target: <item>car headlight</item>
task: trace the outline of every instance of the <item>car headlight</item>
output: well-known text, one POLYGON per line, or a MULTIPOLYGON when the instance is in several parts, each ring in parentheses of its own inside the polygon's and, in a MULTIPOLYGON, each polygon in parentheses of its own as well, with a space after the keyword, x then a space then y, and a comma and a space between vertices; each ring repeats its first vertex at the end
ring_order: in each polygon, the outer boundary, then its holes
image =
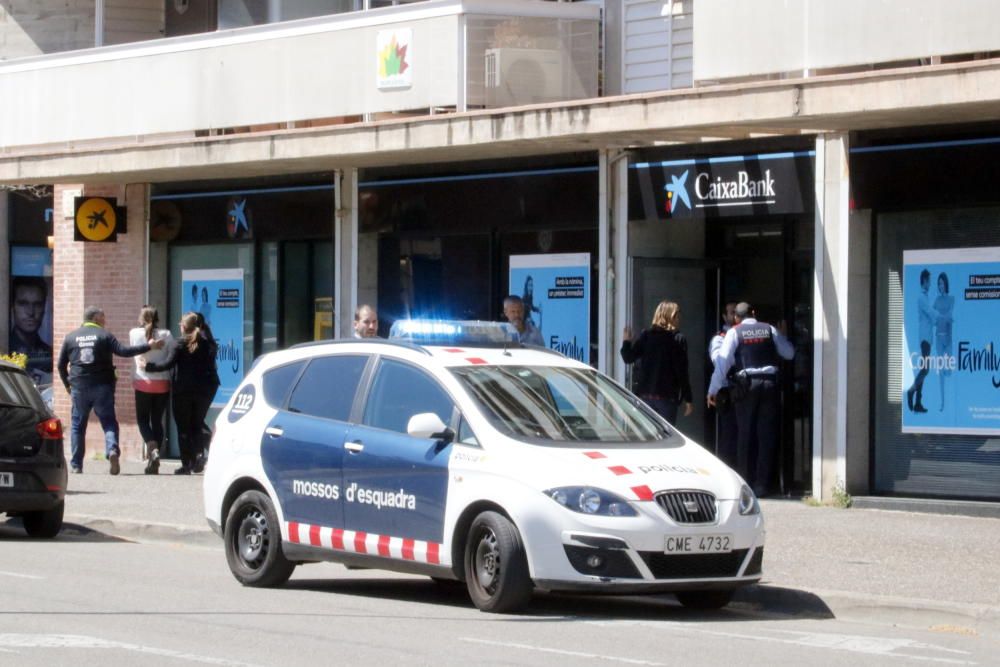
POLYGON ((559 504, 573 511, 585 514, 609 516, 637 516, 635 509, 624 499, 607 491, 591 487, 560 487, 545 491, 544 493, 559 504))
POLYGON ((739 501, 739 515, 754 515, 760 512, 759 504, 755 495, 748 485, 744 484, 741 489, 739 501))

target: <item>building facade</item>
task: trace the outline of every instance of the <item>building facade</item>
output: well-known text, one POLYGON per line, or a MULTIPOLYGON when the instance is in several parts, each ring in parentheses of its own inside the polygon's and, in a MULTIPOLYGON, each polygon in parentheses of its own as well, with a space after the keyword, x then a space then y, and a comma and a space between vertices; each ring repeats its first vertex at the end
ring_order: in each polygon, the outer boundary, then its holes
MULTIPOLYGON (((656 302, 667 297, 681 304, 696 397, 707 388, 707 345, 725 301, 752 300, 765 320, 786 325, 797 356, 782 372, 782 441, 779 489, 829 498, 837 488, 853 494, 1000 501, 1000 366, 993 351, 991 286, 1000 269, 996 190, 988 183, 1000 141, 1000 40, 985 28, 1000 10, 984 0, 947 8, 931 2, 846 3, 611 0, 596 2, 437 0, 373 7, 347 2, 333 15, 327 3, 283 13, 283 3, 219 2, 112 3, 69 3, 77 22, 61 36, 42 29, 27 15, 7 15, 0 92, 20 101, 0 127, 0 181, 12 189, 0 206, 4 272, 13 275, 27 247, 52 247, 50 340, 57 344, 91 302, 107 308, 111 330, 123 337, 144 303, 157 304, 169 324, 190 308, 229 314, 201 290, 238 281, 240 317, 218 327, 231 382, 261 353, 309 339, 349 335, 355 305, 375 303, 385 328, 399 317, 422 315, 498 320, 505 293, 537 294, 543 334, 562 319, 522 277, 521 267, 572 258, 587 296, 573 318, 584 324, 548 339, 628 384, 630 372, 618 356, 623 327, 647 325, 656 302), (74 241, 78 198, 96 196, 118 202, 127 227, 114 244, 74 241), (116 12, 126 5, 143 16, 127 31, 116 12), (928 334, 919 318, 924 301, 935 310, 928 334)), ((713 449, 715 420, 699 398, 697 411, 678 426, 713 449)), ((118 391, 124 433, 130 431, 130 392, 124 380, 118 391)), ((69 401, 56 391, 57 410, 66 419, 69 401)))

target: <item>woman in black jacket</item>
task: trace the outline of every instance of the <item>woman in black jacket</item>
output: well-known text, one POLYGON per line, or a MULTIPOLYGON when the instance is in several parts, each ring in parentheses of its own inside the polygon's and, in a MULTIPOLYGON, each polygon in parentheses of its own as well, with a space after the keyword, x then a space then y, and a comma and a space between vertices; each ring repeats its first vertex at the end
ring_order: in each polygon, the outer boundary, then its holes
POLYGON ((202 426, 220 383, 216 368, 217 345, 198 313, 188 312, 180 320, 181 335, 162 362, 146 364, 146 371, 159 371, 173 369, 172 382, 172 409, 178 432, 182 466, 176 470, 174 474, 188 474, 201 471, 203 453, 202 426))
POLYGON ((626 326, 623 336, 624 340, 620 353, 626 363, 631 364, 641 359, 637 373, 636 385, 637 394, 659 414, 672 424, 676 422, 679 405, 684 402, 684 416, 689 416, 693 412, 692 393, 689 376, 687 341, 679 331, 680 311, 678 304, 663 300, 656 308, 651 328, 643 330, 633 342, 631 329, 626 326))

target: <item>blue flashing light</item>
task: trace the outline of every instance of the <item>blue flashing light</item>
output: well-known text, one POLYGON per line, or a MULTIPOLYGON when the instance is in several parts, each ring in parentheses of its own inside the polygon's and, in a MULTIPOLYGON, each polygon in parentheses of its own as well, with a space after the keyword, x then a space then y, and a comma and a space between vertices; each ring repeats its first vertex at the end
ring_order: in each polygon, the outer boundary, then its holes
POLYGON ((407 340, 417 343, 435 345, 453 345, 482 346, 508 344, 513 345, 519 343, 519 335, 511 323, 502 322, 408 319, 396 321, 391 328, 389 338, 407 340))

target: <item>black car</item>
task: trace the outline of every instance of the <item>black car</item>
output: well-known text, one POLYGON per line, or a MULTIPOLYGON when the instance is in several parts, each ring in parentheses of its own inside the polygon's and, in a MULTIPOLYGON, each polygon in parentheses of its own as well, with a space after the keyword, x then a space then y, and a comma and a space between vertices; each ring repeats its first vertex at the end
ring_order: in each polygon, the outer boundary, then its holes
POLYGON ((63 433, 61 421, 53 415, 26 372, 14 365, 0 360, 0 513, 21 517, 26 531, 32 537, 53 537, 59 533, 63 522, 65 493, 67 484, 67 468, 63 447, 63 433))

